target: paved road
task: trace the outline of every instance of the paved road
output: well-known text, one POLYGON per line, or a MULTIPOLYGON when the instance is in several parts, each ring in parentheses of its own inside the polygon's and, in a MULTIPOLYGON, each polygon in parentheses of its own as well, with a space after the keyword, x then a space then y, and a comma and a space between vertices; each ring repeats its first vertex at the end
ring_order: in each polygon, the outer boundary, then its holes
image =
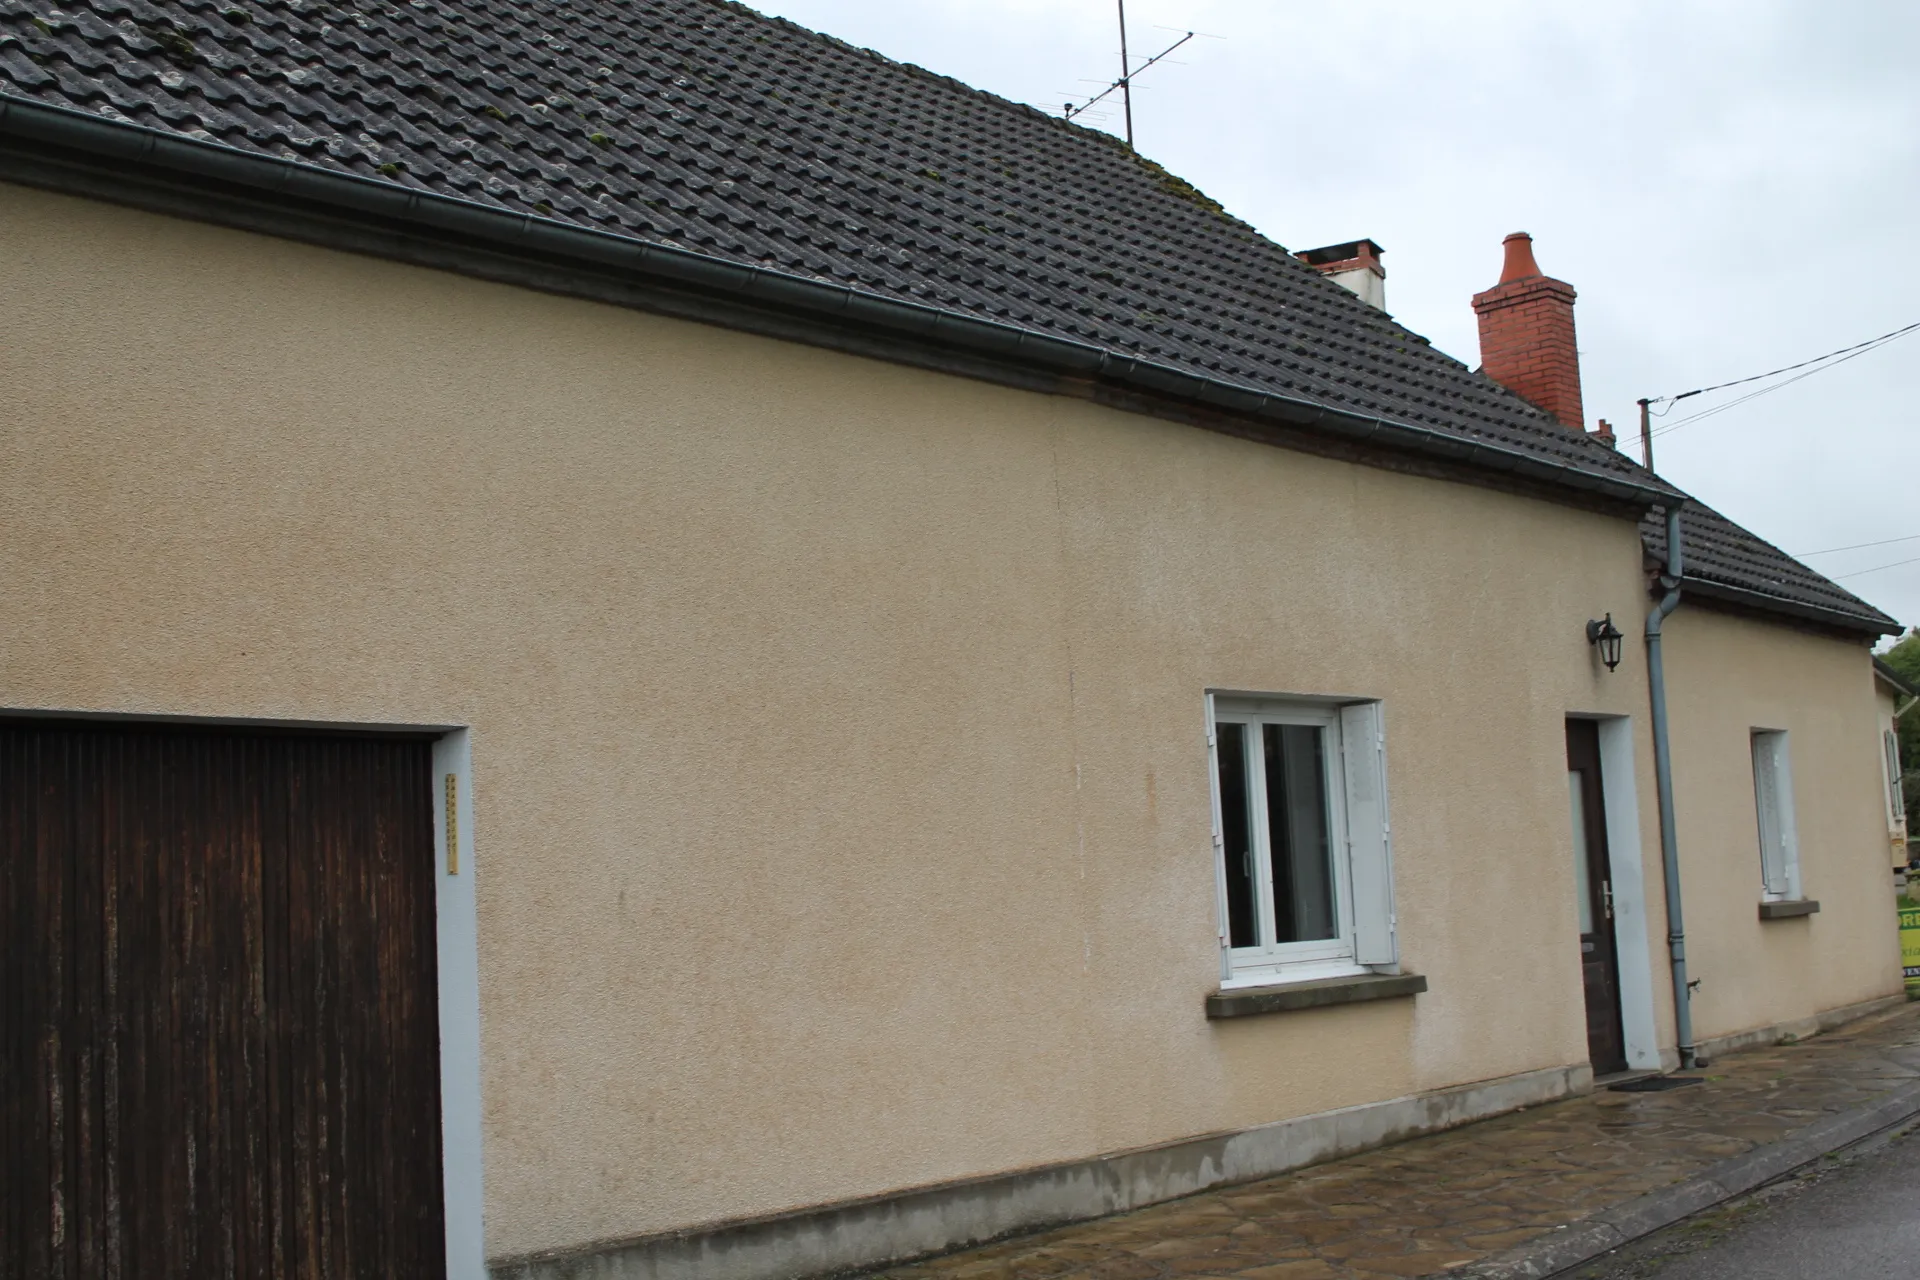
POLYGON ((1574 1271, 1579 1280, 1833 1280, 1913 1280, 1920 1275, 1920 1130, 1819 1168, 1666 1230, 1608 1260, 1574 1271))

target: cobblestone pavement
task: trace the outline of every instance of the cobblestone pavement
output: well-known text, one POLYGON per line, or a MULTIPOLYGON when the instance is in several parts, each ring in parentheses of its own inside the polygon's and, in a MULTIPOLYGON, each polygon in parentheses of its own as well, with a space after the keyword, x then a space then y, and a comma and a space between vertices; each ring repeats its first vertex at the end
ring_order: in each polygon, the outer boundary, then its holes
POLYGON ((1466 1264, 1625 1201, 1698 1174, 1709 1165, 1788 1136, 1826 1116, 1871 1102, 1877 1095, 1920 1079, 1920 1004, 1848 1025, 1817 1038, 1726 1055, 1701 1072, 1707 1083, 1659 1093, 1601 1092, 1512 1114, 1254 1183, 1233 1186, 1119 1216, 1050 1231, 895 1269, 887 1280, 1355 1280, 1431 1275, 1466 1264))

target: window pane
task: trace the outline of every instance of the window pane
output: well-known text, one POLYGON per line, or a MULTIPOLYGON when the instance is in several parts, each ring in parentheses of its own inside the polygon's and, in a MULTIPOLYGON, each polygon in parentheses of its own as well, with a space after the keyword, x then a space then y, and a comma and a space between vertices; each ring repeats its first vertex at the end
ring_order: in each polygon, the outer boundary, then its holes
POLYGON ((1263 726, 1277 943, 1324 940, 1336 937, 1332 859, 1324 757, 1325 731, 1318 726, 1269 724, 1263 726))
POLYGON ((1230 943, 1234 948, 1258 945, 1248 788, 1246 725, 1224 722, 1216 727, 1219 793, 1221 798, 1223 849, 1230 943))
POLYGON ((1754 774, 1764 893, 1778 896, 1787 894, 1789 888, 1783 807, 1780 786, 1785 781, 1781 755, 1784 734, 1776 732, 1755 732, 1752 736, 1754 774))
POLYGON ((1591 874, 1584 805, 1583 773, 1577 770, 1569 770, 1569 779, 1579 921, 1579 932, 1584 935, 1594 933, 1594 927, 1591 894, 1591 874))

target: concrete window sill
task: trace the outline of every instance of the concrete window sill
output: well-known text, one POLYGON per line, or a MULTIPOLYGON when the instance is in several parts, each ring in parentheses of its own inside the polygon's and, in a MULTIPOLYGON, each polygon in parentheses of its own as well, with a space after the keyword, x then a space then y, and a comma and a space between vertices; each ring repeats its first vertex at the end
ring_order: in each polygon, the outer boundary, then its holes
POLYGON ((1784 900, 1780 901, 1764 901, 1759 904, 1759 917, 1762 921, 1803 917, 1816 913, 1820 910, 1820 903, 1816 900, 1784 900))
POLYGON ((1427 978, 1417 974, 1365 974, 1282 985, 1228 989, 1215 992, 1207 997, 1206 1012, 1209 1019, 1234 1018, 1308 1009, 1414 995, 1427 990, 1427 978))

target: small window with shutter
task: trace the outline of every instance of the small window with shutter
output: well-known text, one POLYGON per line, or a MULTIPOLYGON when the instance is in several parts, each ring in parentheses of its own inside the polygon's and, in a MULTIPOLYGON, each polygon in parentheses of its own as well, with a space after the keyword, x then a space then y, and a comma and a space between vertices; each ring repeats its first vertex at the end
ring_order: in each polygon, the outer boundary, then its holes
POLYGON ((1397 961, 1385 779, 1383 723, 1379 703, 1337 703, 1276 698, 1208 696, 1214 813, 1214 838, 1223 982, 1240 985, 1290 981, 1393 968, 1397 961))
POLYGON ((1784 731, 1755 729, 1751 734, 1752 754, 1761 862, 1762 897, 1766 900, 1795 900, 1801 895, 1791 775, 1787 737, 1784 731))

